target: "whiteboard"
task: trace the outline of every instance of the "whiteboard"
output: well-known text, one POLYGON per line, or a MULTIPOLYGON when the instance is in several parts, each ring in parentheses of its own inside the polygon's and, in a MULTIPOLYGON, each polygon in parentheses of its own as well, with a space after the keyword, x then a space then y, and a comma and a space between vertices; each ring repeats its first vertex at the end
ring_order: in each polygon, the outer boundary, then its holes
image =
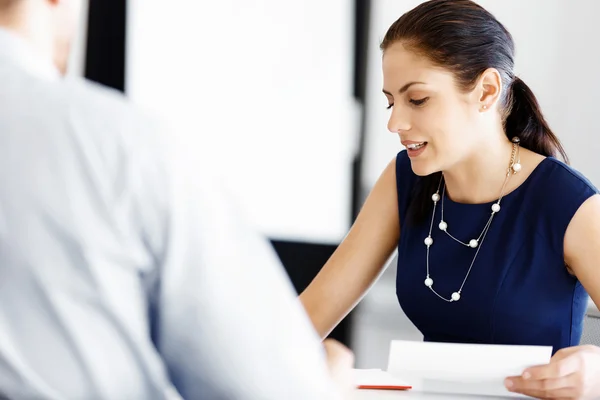
POLYGON ((290 2, 277 0, 173 0, 167 3, 156 0, 129 0, 127 17, 126 93, 136 103, 153 110, 179 126, 176 133, 198 139, 197 145, 213 148, 211 162, 237 200, 263 233, 274 239, 337 244, 349 230, 351 211, 351 164, 358 140, 358 113, 352 96, 353 40, 353 2, 342 0, 307 0, 290 2))

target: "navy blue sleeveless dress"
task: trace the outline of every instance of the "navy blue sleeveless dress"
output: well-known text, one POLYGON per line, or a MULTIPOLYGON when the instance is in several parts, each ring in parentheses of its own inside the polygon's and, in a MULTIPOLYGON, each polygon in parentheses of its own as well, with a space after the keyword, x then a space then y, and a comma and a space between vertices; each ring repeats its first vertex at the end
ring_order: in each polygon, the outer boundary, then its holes
MULTIPOLYGON (((397 155, 396 170, 401 234, 398 247, 397 296, 401 307, 407 316, 422 333, 425 341, 468 343, 540 345, 553 346, 553 351, 579 344, 588 298, 587 293, 577 279, 568 273, 564 262, 563 243, 568 224, 582 203, 597 192, 596 188, 578 172, 554 158, 546 158, 540 163, 523 184, 503 198, 500 212, 496 214, 462 290, 460 300, 449 302, 441 299, 425 285, 427 248, 423 240, 428 236, 433 208, 423 223, 409 223, 407 214, 414 186, 420 178, 414 174, 407 153, 403 151, 397 155)), ((473 259, 475 249, 456 242, 439 229, 441 207, 438 202, 432 233, 434 243, 430 249, 429 267, 434 289, 448 300, 460 287, 473 259)), ((490 216, 492 203, 480 204, 464 204, 451 201, 447 196, 444 200, 444 219, 448 224, 448 232, 465 243, 479 236, 490 216)))

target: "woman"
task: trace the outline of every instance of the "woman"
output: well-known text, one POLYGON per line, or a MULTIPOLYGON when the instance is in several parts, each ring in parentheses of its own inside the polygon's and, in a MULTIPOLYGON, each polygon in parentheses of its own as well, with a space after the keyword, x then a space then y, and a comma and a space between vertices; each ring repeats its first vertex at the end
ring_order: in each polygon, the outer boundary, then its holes
POLYGON ((514 49, 511 35, 490 13, 469 0, 431 0, 406 13, 390 27, 382 43, 383 89, 391 111, 388 127, 407 149, 390 162, 371 192, 349 234, 308 288, 300 296, 319 334, 324 338, 360 299, 379 274, 394 249, 398 247, 397 294, 401 307, 427 340, 456 342, 551 345, 555 353, 550 364, 530 369, 505 381, 508 389, 536 397, 559 398, 578 398, 584 395, 600 395, 600 351, 596 347, 578 346, 588 295, 600 306, 600 228, 600 199, 595 188, 580 174, 568 166, 564 149, 545 121, 532 91, 513 73, 514 49))

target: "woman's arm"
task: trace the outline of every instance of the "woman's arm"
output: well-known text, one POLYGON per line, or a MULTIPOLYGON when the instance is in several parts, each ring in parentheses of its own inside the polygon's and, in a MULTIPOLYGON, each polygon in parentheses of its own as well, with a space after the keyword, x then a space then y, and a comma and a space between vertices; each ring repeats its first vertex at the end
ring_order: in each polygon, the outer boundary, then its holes
POLYGON ((378 180, 367 199, 349 233, 312 282, 300 296, 301 300, 321 338, 325 338, 335 327, 354 307, 378 277, 396 246, 400 235, 396 181, 396 162, 395 158, 388 165, 378 180))
POLYGON ((594 195, 584 202, 575 214, 567 229, 565 236, 564 245, 565 262, 573 274, 578 278, 597 307, 600 308, 600 214, 600 195, 594 195))

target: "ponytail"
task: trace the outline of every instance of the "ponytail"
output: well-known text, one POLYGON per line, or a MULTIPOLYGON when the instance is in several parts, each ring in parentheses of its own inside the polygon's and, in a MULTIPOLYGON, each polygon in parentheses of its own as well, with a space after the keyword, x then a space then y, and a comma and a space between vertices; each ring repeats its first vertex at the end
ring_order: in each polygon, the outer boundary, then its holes
POLYGON ((520 78, 515 77, 510 88, 508 99, 508 115, 503 126, 509 139, 517 135, 520 139, 521 146, 544 156, 551 157, 560 157, 565 163, 569 163, 568 157, 560 141, 551 130, 542 113, 536 97, 528 86, 520 78))

